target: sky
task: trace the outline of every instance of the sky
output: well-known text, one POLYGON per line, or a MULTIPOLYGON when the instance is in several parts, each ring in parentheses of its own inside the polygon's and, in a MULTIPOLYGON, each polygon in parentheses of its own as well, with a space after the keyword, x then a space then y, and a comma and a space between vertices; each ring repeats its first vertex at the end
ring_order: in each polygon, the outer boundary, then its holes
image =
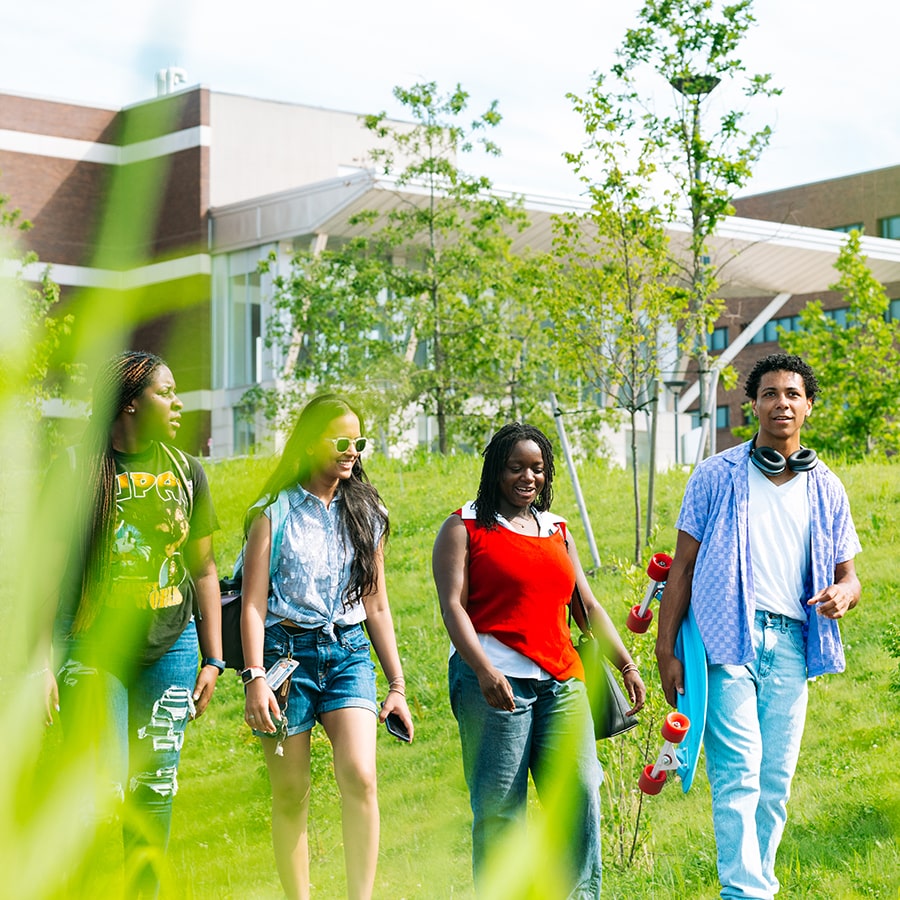
MULTIPOLYGON (((582 124, 565 94, 586 94, 594 72, 609 70, 626 29, 636 24, 640 0, 456 0, 455 4, 413 0, 316 2, 273 0, 237 3, 232 0, 35 0, 4 3, 0 15, 0 91, 117 108, 155 97, 157 70, 173 65, 187 72, 187 85, 201 84, 216 91, 359 113, 383 112, 403 117, 392 88, 429 80, 450 91, 458 82, 471 96, 469 111, 475 117, 497 99, 503 122, 492 134, 504 153, 499 160, 473 161, 468 170, 488 175, 498 188, 556 197, 576 197, 581 187, 561 154, 579 149, 583 138, 582 124)), ((751 126, 771 125, 774 135, 744 195, 900 164, 900 119, 894 77, 900 6, 893 0, 756 0, 753 7, 757 22, 738 53, 750 73, 771 73, 783 95, 747 103, 720 88, 722 109, 730 100, 747 109, 751 126)))

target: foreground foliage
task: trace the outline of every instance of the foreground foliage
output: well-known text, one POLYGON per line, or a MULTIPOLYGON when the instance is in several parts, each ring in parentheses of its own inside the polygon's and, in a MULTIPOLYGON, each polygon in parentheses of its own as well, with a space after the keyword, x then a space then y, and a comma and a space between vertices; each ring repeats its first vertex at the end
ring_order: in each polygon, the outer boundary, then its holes
MULTIPOLYGON (((892 544, 900 532, 900 468, 886 465, 838 469, 849 490, 865 551, 857 561, 864 587, 862 606, 844 621, 848 673, 812 683, 808 724, 778 868, 784 896, 811 898, 895 897, 900 886, 900 807, 900 780, 894 764, 900 741, 889 724, 897 719, 898 699, 886 689, 894 665, 882 645, 879 622, 888 616, 893 595, 892 544)), ((462 776, 456 728, 446 697, 446 641, 430 577, 430 547, 441 519, 472 493, 479 468, 476 458, 432 459, 414 467, 373 459, 369 469, 392 514, 393 532, 387 560, 389 585, 417 728, 416 743, 407 747, 379 734, 382 853, 375 896, 387 898, 471 897, 468 797, 462 776)), ((622 625, 635 591, 642 591, 645 575, 627 563, 631 547, 628 474, 592 465, 582 469, 582 482, 604 563, 591 579, 630 645, 651 690, 648 710, 636 732, 597 745, 605 771, 605 897, 637 900, 671 895, 710 899, 718 896, 708 785, 702 770, 688 796, 673 782, 657 797, 643 798, 634 788, 642 759, 657 752, 659 719, 666 709, 656 683, 652 649, 654 626, 647 636, 632 636, 622 625), (637 842, 632 848, 635 820, 642 803, 637 842)), ((194 727, 186 748, 173 839, 173 897, 279 897, 268 835, 268 788, 261 754, 241 721, 242 694, 233 676, 224 678, 213 710, 194 727)), ((326 739, 316 731, 311 838, 312 868, 316 897, 342 897, 344 889, 338 801, 326 739)), ((551 870, 539 806, 533 801, 529 840, 510 849, 496 893, 497 898, 554 897, 540 873, 551 870)), ((218 556, 229 561, 237 546, 240 497, 251 495, 262 473, 251 461, 235 461, 211 467, 212 482, 224 524, 218 556)), ((685 473, 675 471, 659 479, 660 520, 666 523, 653 549, 671 551, 685 473)), ((556 506, 570 518, 576 541, 584 542, 570 486, 559 476, 556 506)))

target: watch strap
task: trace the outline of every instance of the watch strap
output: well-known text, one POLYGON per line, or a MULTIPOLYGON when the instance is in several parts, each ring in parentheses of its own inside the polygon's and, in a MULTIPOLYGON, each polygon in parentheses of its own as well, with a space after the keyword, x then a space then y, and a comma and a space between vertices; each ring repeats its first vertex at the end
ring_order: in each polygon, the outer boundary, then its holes
POLYGON ((219 673, 222 674, 227 667, 227 663, 223 660, 212 657, 203 657, 201 661, 201 667, 208 666, 212 666, 218 669, 219 673))
POLYGON ((242 681, 245 685, 258 678, 266 678, 266 672, 264 668, 260 667, 247 667, 241 673, 242 681))

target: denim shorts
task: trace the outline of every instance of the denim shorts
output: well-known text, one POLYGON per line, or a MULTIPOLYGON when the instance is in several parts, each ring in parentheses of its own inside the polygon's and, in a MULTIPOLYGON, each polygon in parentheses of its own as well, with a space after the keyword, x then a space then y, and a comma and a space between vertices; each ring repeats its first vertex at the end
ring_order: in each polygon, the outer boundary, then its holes
MULTIPOLYGON (((339 709, 355 707, 368 709, 377 714, 375 670, 370 651, 370 644, 361 625, 334 626, 331 636, 320 629, 288 628, 278 622, 265 628, 264 663, 268 670, 279 658, 289 656, 300 662, 291 677, 291 684, 286 711, 288 736, 311 730, 322 714, 339 709)), ((255 730, 256 735, 272 737, 255 730)))

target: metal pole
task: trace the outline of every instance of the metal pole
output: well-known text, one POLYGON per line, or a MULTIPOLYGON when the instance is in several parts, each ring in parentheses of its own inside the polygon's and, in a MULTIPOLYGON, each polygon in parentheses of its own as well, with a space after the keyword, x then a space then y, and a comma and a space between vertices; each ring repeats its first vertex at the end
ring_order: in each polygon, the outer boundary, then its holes
POLYGON ((678 421, 679 413, 679 392, 675 392, 674 397, 674 427, 675 449, 675 462, 676 468, 679 464, 680 451, 679 444, 679 425, 678 421))
POLYGON ((710 389, 710 454, 715 455, 717 451, 717 392, 719 376, 719 369, 717 365, 712 366, 710 389))
POLYGON ((562 413, 557 404, 555 393, 551 391, 550 395, 551 409, 555 420, 561 448, 565 457, 569 473, 573 486, 576 501, 581 517, 595 569, 600 567, 601 562, 597 546, 594 537, 573 459, 570 447, 562 420, 562 413))

